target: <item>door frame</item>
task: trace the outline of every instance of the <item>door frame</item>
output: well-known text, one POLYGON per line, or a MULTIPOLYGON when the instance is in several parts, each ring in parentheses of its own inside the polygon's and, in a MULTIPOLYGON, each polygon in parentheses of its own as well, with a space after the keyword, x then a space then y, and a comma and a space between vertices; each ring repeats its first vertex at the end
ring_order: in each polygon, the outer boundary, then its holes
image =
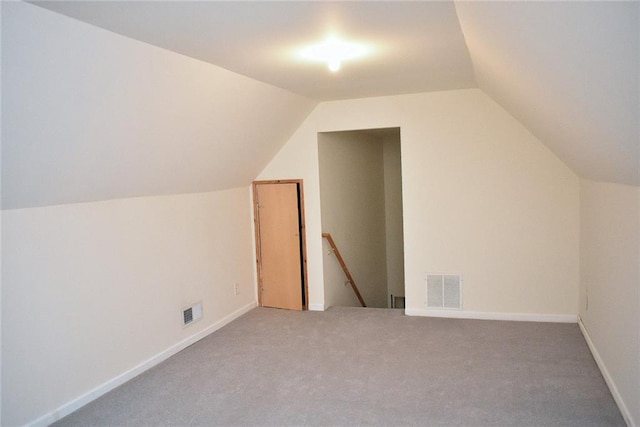
POLYGON ((309 304, 306 247, 306 228, 304 202, 303 179, 283 179, 281 180, 260 180, 252 182, 252 187, 254 218, 255 247, 256 255, 256 269, 257 273, 256 282, 258 298, 258 306, 263 307, 262 294, 260 291, 261 265, 260 242, 260 232, 258 219, 257 186, 263 184, 297 184, 298 196, 298 207, 300 234, 301 258, 301 266, 304 298, 302 310, 308 310, 309 304))

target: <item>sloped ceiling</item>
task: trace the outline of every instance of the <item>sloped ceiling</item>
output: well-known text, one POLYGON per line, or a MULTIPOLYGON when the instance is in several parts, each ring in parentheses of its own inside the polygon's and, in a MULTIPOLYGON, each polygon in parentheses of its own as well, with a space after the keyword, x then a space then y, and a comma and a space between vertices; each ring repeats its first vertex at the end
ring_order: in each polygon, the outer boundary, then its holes
POLYGON ((26 3, 2 2, 2 208, 8 209, 133 197, 213 191, 249 185, 315 106, 317 102, 293 93, 231 72, 216 66, 132 40, 26 3))
POLYGON ((130 196, 213 190, 248 183, 302 121, 317 101, 475 87, 479 87, 507 110, 581 176, 595 180, 640 185, 639 2, 218 2, 54 1, 35 4, 88 23, 78 22, 28 4, 3 3, 3 208, 22 207, 130 196), (345 63, 340 73, 331 75, 323 65, 304 63, 292 56, 292 49, 325 36, 329 32, 376 44, 376 55, 359 63, 345 63), (94 27, 100 27, 146 43, 133 42, 94 27), (70 131, 69 121, 75 114, 79 127, 70 131), (106 101, 98 87, 112 87, 106 101), (133 64, 126 70, 112 64, 124 61, 133 64), (186 56, 176 56, 148 45, 154 45, 186 56), (165 63, 182 63, 166 69, 165 63))
POLYGON ((581 176, 595 180, 640 185, 640 134, 638 125, 640 114, 640 70, 639 66, 640 40, 639 18, 640 2, 457 2, 456 7, 472 60, 478 86, 513 115, 581 176))

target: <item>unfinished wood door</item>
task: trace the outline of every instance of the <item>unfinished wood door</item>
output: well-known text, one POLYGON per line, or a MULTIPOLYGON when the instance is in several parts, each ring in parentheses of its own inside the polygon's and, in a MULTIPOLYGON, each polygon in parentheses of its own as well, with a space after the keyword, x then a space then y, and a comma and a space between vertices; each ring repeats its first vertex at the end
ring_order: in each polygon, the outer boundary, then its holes
POLYGON ((298 310, 302 310, 304 305, 304 291, 302 237, 299 184, 290 182, 281 182, 277 183, 254 183, 258 269, 259 302, 262 306, 298 310))

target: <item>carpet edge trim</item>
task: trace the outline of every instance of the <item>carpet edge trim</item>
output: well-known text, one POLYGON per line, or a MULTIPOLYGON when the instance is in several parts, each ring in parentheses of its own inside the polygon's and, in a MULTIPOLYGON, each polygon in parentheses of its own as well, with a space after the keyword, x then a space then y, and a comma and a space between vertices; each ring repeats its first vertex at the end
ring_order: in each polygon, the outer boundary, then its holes
POLYGON ((625 421, 629 427, 636 427, 634 420, 617 388, 615 383, 597 349, 588 331, 581 318, 579 316, 578 320, 578 324, 589 349, 611 393, 613 398, 619 409, 625 421))
POLYGON ((404 313, 409 316, 435 317, 444 318, 466 319, 485 320, 527 321, 536 322, 569 323, 578 323, 578 315, 560 314, 546 314, 524 313, 508 313, 486 312, 465 311, 445 310, 437 310, 417 309, 407 308, 404 313))
POLYGON ((188 337, 135 366, 74 399, 28 423, 26 425, 32 427, 45 427, 59 420, 112 390, 155 366, 189 346, 211 334, 256 307, 257 303, 254 301, 246 305, 216 321, 204 329, 188 337))

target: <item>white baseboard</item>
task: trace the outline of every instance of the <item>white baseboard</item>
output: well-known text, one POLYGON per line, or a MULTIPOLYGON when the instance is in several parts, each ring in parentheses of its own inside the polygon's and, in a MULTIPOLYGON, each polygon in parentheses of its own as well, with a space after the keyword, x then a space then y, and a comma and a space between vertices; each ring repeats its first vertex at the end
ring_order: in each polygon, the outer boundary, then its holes
POLYGON ((637 426, 622 397, 619 392, 612 377, 611 376, 596 348, 594 343, 590 336, 586 327, 580 318, 579 319, 578 324, 583 335, 601 373, 625 421, 629 427, 635 427, 637 426))
POLYGON ((151 368, 212 333, 251 310, 257 306, 255 301, 226 316, 199 332, 183 340, 127 371, 108 381, 52 411, 27 424, 34 427, 47 426, 71 413, 151 368))
POLYGON ((518 313, 477 312, 471 311, 443 310, 431 310, 425 309, 405 308, 405 314, 409 316, 437 317, 444 318, 487 320, 527 321, 534 322, 569 323, 577 323, 578 319, 578 315, 550 314, 518 313))
POLYGON ((309 311, 325 311, 325 307, 324 304, 309 304, 309 311))

